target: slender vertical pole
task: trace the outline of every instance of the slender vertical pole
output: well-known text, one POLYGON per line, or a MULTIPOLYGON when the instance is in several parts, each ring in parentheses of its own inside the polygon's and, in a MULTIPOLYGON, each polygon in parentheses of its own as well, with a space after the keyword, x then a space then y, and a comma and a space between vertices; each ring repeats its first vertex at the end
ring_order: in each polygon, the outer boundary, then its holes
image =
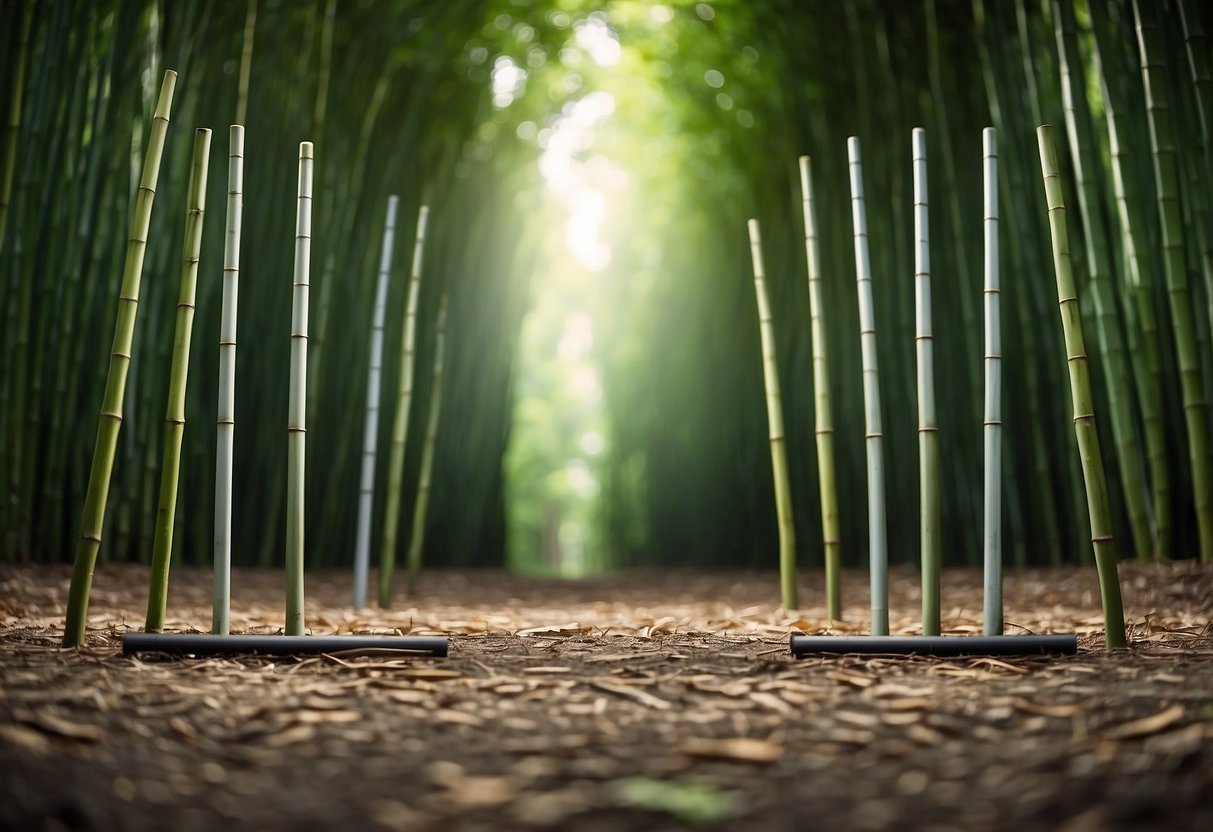
POLYGON ((436 325, 433 368, 428 417, 415 503, 410 546, 407 557, 407 590, 410 595, 415 593, 420 575, 436 441, 439 427, 444 377, 444 361, 448 301, 445 293, 441 299, 436 325))
POLYGON ((288 438, 286 559, 286 635, 303 635, 304 589, 304 519, 305 469, 307 346, 313 176, 313 143, 304 141, 300 143, 297 214, 291 338, 288 438))
POLYGON ((1003 630, 1001 497, 1002 493, 1001 452, 1001 361, 997 162, 996 132, 992 127, 983 130, 984 230, 985 386, 984 437, 984 529, 983 538, 984 572, 984 635, 1001 635, 1003 630))
POLYGON ((398 203, 398 197, 392 194, 388 200, 383 241, 373 315, 367 389, 367 403, 364 436, 357 535, 356 541, 353 604, 356 609, 366 606, 371 526, 374 498, 375 472, 380 404, 381 371, 386 300, 390 271, 398 203))
POLYGON ((831 410, 826 331, 817 226, 813 200, 811 161, 807 155, 799 158, 802 195, 810 310, 816 448, 822 521, 827 613, 831 620, 840 620, 842 616, 840 561, 841 540, 834 449, 834 433, 831 410))
POLYGON ((940 635, 941 540, 940 529, 939 444, 935 392, 928 211, 928 193, 925 130, 916 127, 912 132, 913 186, 914 191, 916 350, 917 361, 920 482, 920 532, 922 627, 923 635, 940 635))
POLYGON ((795 543, 794 522, 786 455, 786 446, 771 313, 766 290, 759 225, 757 219, 749 219, 748 226, 761 337, 769 432, 777 515, 780 537, 780 574, 782 606, 786 609, 793 609, 798 605, 795 578, 795 543))
POLYGON ((871 635, 888 635, 887 537, 879 386, 871 271, 859 140, 852 136, 848 140, 848 160, 850 177, 853 229, 861 342, 863 386, 865 409, 865 444, 867 453, 870 580, 871 602, 871 635))
POLYGON ((212 634, 227 635, 230 631, 230 583, 235 405, 235 376, 239 266, 243 195, 244 126, 235 123, 229 129, 229 162, 223 274, 221 326, 219 345, 219 380, 216 447, 215 540, 213 575, 213 609, 212 634))

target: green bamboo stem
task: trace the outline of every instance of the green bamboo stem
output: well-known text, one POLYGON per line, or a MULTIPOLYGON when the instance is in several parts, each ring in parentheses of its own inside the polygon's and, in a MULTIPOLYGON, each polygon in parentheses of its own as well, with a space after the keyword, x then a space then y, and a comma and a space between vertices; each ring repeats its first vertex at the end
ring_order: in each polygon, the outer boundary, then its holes
POLYGON ((407 557, 407 591, 410 596, 416 593, 421 569, 433 465, 437 435, 439 427, 444 379, 444 358, 448 300, 443 294, 435 327, 434 358, 428 417, 413 518, 410 546, 407 557))
POLYGON ((235 381, 238 295, 243 198, 244 128, 241 124, 230 125, 226 226, 225 230, 221 320, 219 344, 219 383, 217 417, 212 632, 218 635, 227 635, 230 631, 233 471, 235 416, 235 381))
POLYGON ((113 344, 84 509, 80 536, 76 551, 65 624, 64 647, 74 647, 83 644, 93 572, 101 542, 105 510, 122 419, 125 388, 135 330, 140 282, 150 220, 177 74, 169 69, 165 73, 154 116, 132 218, 132 231, 128 242, 113 344))
POLYGON ((21 129, 22 106, 25 83, 25 75, 29 41, 35 3, 31 0, 27 0, 24 13, 20 38, 18 42, 5 140, 5 155, 2 179, 0 179, 0 252, 4 251, 7 218, 14 177, 17 147, 21 129))
POLYGON ((883 459, 883 443, 871 268, 869 255, 867 222, 864 200, 860 146, 857 136, 848 138, 848 162, 850 179, 853 231, 861 341, 867 463, 869 546, 871 601, 871 635, 888 635, 887 535, 883 459))
POLYGON ((983 551, 984 573, 984 635, 999 635, 1003 633, 1002 566, 1002 410, 1001 406, 1002 362, 998 222, 997 140, 994 128, 986 128, 983 132, 984 227, 985 387, 984 431, 984 518, 983 551))
POLYGON ((402 499, 404 462, 408 431, 409 415, 413 389, 413 371, 417 310, 429 207, 423 204, 419 210, 401 349, 397 401, 389 460, 388 485, 384 519, 384 540, 380 558, 379 585, 379 606, 386 609, 391 605, 393 572, 395 564, 400 503, 402 499))
POLYGON ((915 338, 917 365, 919 470, 920 476, 920 536, 922 628, 924 635, 940 635, 940 597, 942 552, 940 523, 939 442, 935 390, 932 312, 930 274, 931 270, 928 215, 929 209, 925 130, 916 127, 912 132, 912 144, 915 256, 915 338))
POLYGON ((312 222, 313 143, 305 141, 300 143, 298 192, 291 336, 286 523, 286 613, 285 630, 287 635, 302 635, 304 618, 305 445, 306 433, 307 333, 312 222))
POLYGON ((236 115, 235 120, 237 124, 242 125, 246 123, 248 98, 251 73, 251 66, 254 46, 255 28, 257 12, 257 0, 248 0, 243 37, 243 42, 238 85, 236 115))
POLYGON ((1164 53, 1153 15, 1157 9, 1149 8, 1143 16, 1140 0, 1133 0, 1149 122, 1157 203, 1161 221, 1164 267, 1181 388, 1182 403, 1187 432, 1189 459, 1199 540, 1200 560, 1213 560, 1213 489, 1211 479, 1206 397, 1202 387, 1200 358, 1197 348, 1184 255, 1183 224, 1180 204, 1178 170, 1168 97, 1164 53))
POLYGON ((395 231, 398 197, 391 194, 387 204, 383 243, 373 313, 367 388, 367 401, 363 447, 353 593, 353 606, 358 609, 366 606, 371 529, 374 498, 375 474, 379 425, 381 374, 385 313, 395 231))
POLYGON ((748 226, 761 339, 769 434, 780 545, 779 561, 780 569, 781 601, 784 609, 795 609, 797 605, 794 517, 786 455, 786 444, 772 318, 766 288, 759 225, 757 219, 749 219, 748 226))
POLYGON ((1071 386, 1074 427, 1085 480, 1094 553, 1100 585, 1108 648, 1126 646, 1123 611, 1109 501, 1090 388, 1090 375, 1077 294, 1073 278, 1066 216, 1051 126, 1038 127, 1038 142, 1052 242, 1060 313, 1063 329, 1071 386))
POLYGON ((178 491, 181 451, 185 425, 185 403, 189 364, 189 355, 196 304, 196 285, 205 213, 206 183, 209 164, 211 133, 210 129, 200 128, 195 133, 194 151, 187 200, 182 267, 165 418, 163 458, 153 545, 152 565, 145 628, 147 632, 160 632, 164 626, 178 491))
POLYGON ((815 435, 822 522, 827 614, 831 620, 842 620, 841 571, 841 537, 836 479, 833 418, 831 413, 829 371, 827 359, 827 332, 824 318, 825 306, 821 277, 820 250, 814 201, 810 158, 802 155, 799 159, 808 278, 814 396, 815 435))

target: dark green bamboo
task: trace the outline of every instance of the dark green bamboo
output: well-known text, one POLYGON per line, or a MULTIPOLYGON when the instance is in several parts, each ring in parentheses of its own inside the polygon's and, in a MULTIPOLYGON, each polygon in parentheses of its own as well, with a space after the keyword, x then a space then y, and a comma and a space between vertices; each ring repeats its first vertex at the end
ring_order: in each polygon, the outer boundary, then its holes
POLYGON ((444 360, 448 307, 447 295, 442 296, 435 326, 434 354, 429 407, 418 485, 414 509, 410 545, 407 557, 407 590, 410 595, 416 594, 421 570, 436 444, 439 427, 444 383, 444 360))

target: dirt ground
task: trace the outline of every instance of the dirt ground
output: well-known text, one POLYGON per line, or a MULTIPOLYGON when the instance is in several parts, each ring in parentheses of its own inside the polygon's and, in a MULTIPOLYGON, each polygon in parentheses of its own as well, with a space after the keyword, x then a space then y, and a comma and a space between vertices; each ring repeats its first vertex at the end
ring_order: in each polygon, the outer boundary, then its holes
MULTIPOLYGON (((60 650, 68 574, 66 568, 0 566, 0 829, 387 829, 495 830, 783 829, 1213 829, 1213 568, 1186 563, 1121 569, 1132 649, 1104 651, 1094 569, 1010 573, 1006 582, 1008 632, 1078 632, 1079 656, 1022 659, 887 657, 791 658, 788 634, 862 632, 866 624, 866 575, 845 575, 846 623, 826 621, 819 576, 802 578, 803 610, 780 610, 774 573, 628 573, 585 583, 530 581, 495 572, 440 572, 427 575, 422 594, 389 610, 350 610, 347 574, 308 575, 307 625, 312 633, 445 633, 452 636, 449 659, 330 655, 307 659, 123 657, 121 634, 142 628, 147 569, 102 565, 95 576, 87 648, 60 650)), ((239 571, 234 579, 233 631, 277 632, 282 622, 282 575, 239 571)), ((175 570, 168 631, 207 630, 210 619, 210 574, 175 570)), ((945 631, 963 635, 980 631, 980 574, 952 570, 944 576, 945 631)), ((893 633, 914 633, 919 600, 914 572, 891 575, 893 633)))

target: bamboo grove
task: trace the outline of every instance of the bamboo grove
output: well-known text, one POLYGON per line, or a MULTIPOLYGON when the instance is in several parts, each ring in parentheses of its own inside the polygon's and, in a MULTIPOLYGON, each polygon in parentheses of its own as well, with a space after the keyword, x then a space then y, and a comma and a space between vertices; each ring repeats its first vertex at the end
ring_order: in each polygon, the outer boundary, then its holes
POLYGON ((1193 0, 1087 2, 1083 0, 862 0, 853 3, 528 0, 229 2, 214 0, 5 1, 0 7, 0 96, 7 127, 0 139, 0 292, 3 296, 0 458, 3 559, 70 562, 80 535, 98 414, 106 409, 106 354, 124 298, 138 298, 104 529, 94 528, 101 560, 209 565, 220 544, 235 565, 283 565, 289 513, 307 518, 302 560, 309 567, 404 564, 468 565, 501 565, 507 558, 506 456, 526 388, 516 356, 525 315, 543 291, 544 238, 561 219, 543 206, 543 138, 591 92, 610 92, 614 108, 580 156, 610 155, 628 174, 604 234, 614 254, 590 291, 608 437, 594 519, 601 565, 773 566, 794 556, 801 568, 868 564, 870 528, 865 418, 880 426, 889 562, 918 563, 921 543, 946 564, 979 564, 994 521, 1009 564, 1055 564, 1104 558, 1213 557, 1209 398, 1213 391, 1213 124, 1208 8, 1193 0), (1075 423, 1049 221, 1061 202, 1107 488, 1107 526, 1093 529, 1075 423), (998 132, 996 295, 1001 313, 998 517, 983 511, 987 344, 983 321, 991 265, 983 262, 983 129, 998 132), (314 147, 306 374, 296 402, 289 388, 300 141, 314 147), (848 138, 862 146, 867 263, 881 396, 865 410, 848 138), (225 256, 229 125, 243 125, 242 226, 225 256), (221 390, 233 429, 227 514, 216 517, 216 416, 221 390), (225 286, 239 265, 239 350, 220 374, 225 286), (920 410, 918 293, 929 288, 932 406, 920 410), (287 410, 307 425, 306 479, 299 494, 288 480, 287 410), (132 213, 148 211, 140 291, 123 289, 132 213), (1057 189, 1046 201, 1036 127, 1053 125, 1057 189), (762 333, 755 309, 748 217, 762 225, 762 333), (597 62, 582 34, 593 23, 618 47, 615 60, 597 62), (502 67, 521 68, 526 80, 503 103, 493 93, 502 67), (177 72, 168 123, 153 120, 165 70, 177 72), (781 400, 781 452, 772 457, 766 397, 781 400), (214 131, 209 165, 193 158, 195 130, 214 131), (140 183, 164 127, 158 184, 140 183), (188 234, 198 234, 196 275, 181 274, 188 234), (792 498, 776 512, 772 459, 792 498), (182 224, 191 194, 202 194, 195 227, 182 224), (430 503, 419 528, 413 513, 419 493, 430 503), (175 520, 157 521, 175 488, 175 520), (920 491, 939 505, 920 514, 920 491))

